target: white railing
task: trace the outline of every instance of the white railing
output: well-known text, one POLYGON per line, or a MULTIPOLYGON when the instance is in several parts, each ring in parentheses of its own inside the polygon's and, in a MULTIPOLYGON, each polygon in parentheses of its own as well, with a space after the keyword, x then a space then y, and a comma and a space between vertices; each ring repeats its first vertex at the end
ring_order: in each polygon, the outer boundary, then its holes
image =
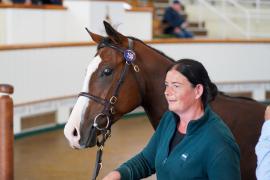
POLYGON ((237 0, 237 2, 245 6, 251 6, 257 8, 255 9, 260 9, 261 7, 265 7, 269 8, 270 6, 270 1, 268 0, 237 0))
MULTIPOLYGON (((195 6, 198 6, 197 20, 200 22, 205 21, 207 25, 209 21, 216 30, 219 25, 221 30, 217 33, 222 38, 226 38, 237 37, 237 33, 239 37, 243 37, 247 39, 254 38, 270 38, 270 8, 265 7, 265 4, 262 5, 260 0, 254 0, 254 5, 247 7, 242 3, 244 0, 199 0, 195 2, 195 6), (216 20, 216 24, 212 23, 216 20)), ((186 4, 190 4, 191 2, 185 1, 186 4)), ((211 31, 210 27, 208 30, 211 31)))
MULTIPOLYGON (((221 3, 223 4, 222 7, 223 12, 222 12, 217 8, 214 6, 209 2, 205 0, 198 0, 199 4, 203 6, 212 12, 215 13, 217 17, 218 17, 224 21, 223 25, 225 25, 225 23, 229 24, 230 26, 236 30, 241 34, 248 38, 248 33, 240 26, 232 21, 224 12, 226 11, 226 8, 225 3, 221 3)), ((250 22, 250 20, 248 12, 244 10, 244 8, 239 9, 243 11, 246 13, 247 18, 247 22, 250 22)), ((247 29, 250 29, 250 23, 247 23, 247 29)), ((226 34, 224 34, 225 31, 223 31, 223 37, 224 39, 226 36, 226 34)), ((199 17, 200 20, 202 20, 202 14, 200 14, 199 17)))

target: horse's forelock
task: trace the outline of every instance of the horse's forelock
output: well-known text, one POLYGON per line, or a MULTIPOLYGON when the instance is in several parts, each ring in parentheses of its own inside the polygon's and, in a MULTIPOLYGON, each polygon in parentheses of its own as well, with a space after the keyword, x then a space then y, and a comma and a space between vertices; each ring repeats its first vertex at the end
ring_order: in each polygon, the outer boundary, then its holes
POLYGON ((110 45, 108 44, 113 44, 113 43, 109 37, 104 37, 100 43, 98 44, 97 49, 98 50, 104 47, 105 46, 110 45))

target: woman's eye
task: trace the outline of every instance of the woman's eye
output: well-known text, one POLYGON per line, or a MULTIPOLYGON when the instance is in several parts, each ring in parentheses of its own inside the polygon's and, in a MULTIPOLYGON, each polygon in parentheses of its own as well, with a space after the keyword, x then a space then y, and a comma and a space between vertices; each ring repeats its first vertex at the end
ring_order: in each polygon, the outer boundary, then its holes
POLYGON ((105 68, 102 73, 102 75, 108 76, 112 74, 112 69, 110 68, 105 68))

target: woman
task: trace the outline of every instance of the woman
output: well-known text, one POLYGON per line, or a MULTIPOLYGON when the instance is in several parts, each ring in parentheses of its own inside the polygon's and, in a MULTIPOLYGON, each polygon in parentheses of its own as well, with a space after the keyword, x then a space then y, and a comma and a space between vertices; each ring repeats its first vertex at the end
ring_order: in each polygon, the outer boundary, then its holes
POLYGON ((169 111, 164 114, 156 131, 145 148, 137 155, 106 176, 103 180, 116 180, 120 179, 124 180, 141 179, 149 176, 155 172, 158 179, 175 180, 179 179, 184 180, 188 179, 213 180, 240 180, 240 152, 233 136, 229 129, 218 116, 211 109, 208 104, 214 99, 217 94, 217 87, 210 80, 207 72, 202 64, 196 61, 187 59, 184 59, 177 62, 167 73, 165 81, 165 95, 168 103, 169 111))

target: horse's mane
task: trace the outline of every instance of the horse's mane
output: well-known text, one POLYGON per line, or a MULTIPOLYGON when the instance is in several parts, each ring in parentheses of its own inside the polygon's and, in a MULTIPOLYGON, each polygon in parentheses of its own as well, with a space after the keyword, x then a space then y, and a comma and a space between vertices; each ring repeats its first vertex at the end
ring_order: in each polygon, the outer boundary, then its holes
POLYGON ((218 91, 219 94, 226 97, 236 99, 242 99, 250 101, 255 101, 253 102, 257 101, 253 99, 248 97, 240 96, 231 96, 221 91, 218 91))
POLYGON ((146 44, 141 40, 137 38, 130 36, 127 37, 133 40, 139 41, 139 42, 153 50, 166 58, 172 62, 176 63, 175 62, 175 60, 168 56, 164 53, 163 52, 152 47, 146 44))
MULTIPOLYGON (((168 56, 164 53, 163 52, 152 47, 146 44, 141 40, 131 36, 126 36, 129 38, 133 40, 139 41, 139 42, 153 50, 167 59, 174 63, 175 63, 175 60, 168 56)), ((100 43, 98 44, 97 49, 98 50, 104 46, 104 44, 110 45, 109 44, 118 46, 118 44, 116 44, 108 37, 104 37, 100 43)))

